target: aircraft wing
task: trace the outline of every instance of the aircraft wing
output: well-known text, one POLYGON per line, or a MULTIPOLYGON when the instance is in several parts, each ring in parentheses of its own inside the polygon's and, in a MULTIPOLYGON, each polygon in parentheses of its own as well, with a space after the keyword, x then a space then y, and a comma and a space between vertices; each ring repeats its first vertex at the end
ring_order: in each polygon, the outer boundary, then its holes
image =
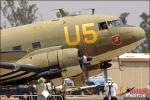
POLYGON ((20 64, 12 63, 4 62, 0 62, 0 68, 9 69, 19 69, 21 71, 27 71, 34 72, 39 70, 36 66, 29 64, 20 64))
POLYGON ((13 59, 18 60, 20 59, 27 54, 27 51, 14 51, 10 50, 12 51, 0 51, 0 61, 3 62, 12 62, 15 60, 13 59))
POLYGON ((27 51, 0 51, 0 68, 7 69, 11 70, 18 69, 21 71, 25 71, 34 72, 39 71, 41 69, 46 69, 43 67, 47 67, 49 65, 45 65, 48 58, 47 57, 47 52, 50 51, 56 50, 62 47, 60 46, 55 46, 57 47, 52 47, 40 49, 36 50, 33 52, 28 53, 27 51), (30 59, 33 57, 35 59, 30 59), (40 64, 38 63, 40 61, 40 64), (38 66, 37 63, 39 64, 38 66), (45 60, 42 60, 43 59, 45 60), (41 67, 38 67, 39 66, 41 67))

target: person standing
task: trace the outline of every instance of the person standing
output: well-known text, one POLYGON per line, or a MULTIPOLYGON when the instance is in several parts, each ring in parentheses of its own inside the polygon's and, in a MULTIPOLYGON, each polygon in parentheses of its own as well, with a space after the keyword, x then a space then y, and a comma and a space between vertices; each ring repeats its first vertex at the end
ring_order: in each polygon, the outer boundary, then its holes
POLYGON ((104 96, 104 100, 118 100, 117 97, 116 92, 118 88, 117 84, 112 81, 112 79, 109 79, 105 85, 104 89, 105 89, 107 95, 106 96, 105 98, 104 96))
POLYGON ((37 82, 38 82, 37 87, 37 92, 38 98, 36 99, 41 100, 45 100, 45 98, 42 94, 42 93, 46 88, 45 84, 46 80, 42 77, 38 79, 37 82))

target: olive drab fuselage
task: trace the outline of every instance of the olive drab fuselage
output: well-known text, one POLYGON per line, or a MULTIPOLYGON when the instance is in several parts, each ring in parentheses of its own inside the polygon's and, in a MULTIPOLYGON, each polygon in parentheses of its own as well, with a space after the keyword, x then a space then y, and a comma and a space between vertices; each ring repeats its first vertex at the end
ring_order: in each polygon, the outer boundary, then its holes
MULTIPOLYGON (((141 41, 144 37, 144 32, 141 28, 133 26, 125 25, 118 24, 120 19, 118 17, 110 16, 100 16, 95 14, 93 15, 86 15, 68 16, 48 21, 41 22, 20 26, 1 30, 1 62, 13 63, 17 64, 32 65, 36 66, 36 68, 50 68, 49 70, 55 67, 59 64, 62 70, 67 66, 68 70, 65 72, 61 72, 61 76, 67 77, 77 75, 82 72, 80 65, 79 67, 74 66, 70 67, 72 64, 77 65, 78 63, 78 55, 77 50, 80 50, 88 55, 93 57, 93 60, 90 62, 92 66, 101 62, 112 59, 113 57, 118 56, 133 49, 141 43, 141 41), (14 51, 14 49, 18 49, 19 47, 19 52, 14 51)), ((8 83, 14 81, 20 80, 24 81, 24 78, 30 77, 37 73, 33 72, 29 72, 27 73, 23 71, 18 71, 14 74, 11 70, 4 72, 4 73, 2 78, 0 84, 8 83), (7 72, 11 73, 15 76, 20 75, 20 73, 24 75, 18 77, 14 77, 10 76, 12 75, 4 76, 7 72)), ((59 74, 53 76, 57 76, 60 77, 59 74)), ((55 77, 51 77, 52 79, 55 77)), ((97 69, 93 70, 96 71, 97 69)))
POLYGON ((87 51, 89 55, 93 56, 107 52, 120 47, 121 46, 127 45, 127 43, 122 41, 122 45, 116 46, 112 44, 112 40, 111 39, 113 35, 118 34, 119 34, 122 39, 123 37, 124 39, 123 34, 118 33, 118 30, 113 30, 111 33, 111 29, 105 30, 99 30, 99 28, 98 23, 103 22, 111 20, 116 20, 120 18, 110 16, 100 17, 102 16, 92 15, 84 16, 86 15, 79 15, 81 16, 76 16, 66 17, 50 21, 42 22, 34 24, 30 24, 28 25, 11 28, 2 31, 1 50, 12 50, 12 46, 13 47, 21 44, 22 50, 28 50, 28 52, 30 52, 34 50, 32 47, 32 43, 36 42, 40 42, 41 44, 41 48, 51 47, 56 46, 61 46, 64 48, 72 48, 76 47, 77 48, 81 47, 82 49, 82 42, 87 45, 87 51))

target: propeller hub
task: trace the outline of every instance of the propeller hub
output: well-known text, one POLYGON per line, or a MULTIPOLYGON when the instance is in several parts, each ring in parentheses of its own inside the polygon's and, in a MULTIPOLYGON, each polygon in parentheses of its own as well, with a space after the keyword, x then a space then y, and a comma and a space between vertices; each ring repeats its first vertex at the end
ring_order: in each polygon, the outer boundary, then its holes
POLYGON ((81 57, 82 63, 86 64, 87 62, 92 60, 92 57, 90 56, 86 56, 84 55, 81 57))

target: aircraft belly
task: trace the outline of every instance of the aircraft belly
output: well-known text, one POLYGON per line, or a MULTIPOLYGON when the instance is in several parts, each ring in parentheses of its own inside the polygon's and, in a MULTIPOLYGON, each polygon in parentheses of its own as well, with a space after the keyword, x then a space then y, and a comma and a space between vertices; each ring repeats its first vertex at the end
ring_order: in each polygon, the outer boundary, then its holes
POLYGON ((113 57, 120 56, 120 55, 129 51, 137 47, 143 40, 144 39, 141 40, 126 46, 120 48, 112 51, 107 52, 97 56, 94 56, 92 62, 91 60, 91 65, 99 64, 100 62, 112 59, 113 57))

